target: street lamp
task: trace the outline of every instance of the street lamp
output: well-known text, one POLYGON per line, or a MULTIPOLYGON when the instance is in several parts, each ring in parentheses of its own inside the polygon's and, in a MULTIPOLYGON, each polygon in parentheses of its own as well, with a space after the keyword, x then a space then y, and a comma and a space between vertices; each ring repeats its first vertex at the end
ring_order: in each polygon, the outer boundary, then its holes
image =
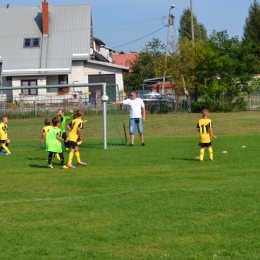
MULTIPOLYGON (((164 94, 165 81, 166 73, 166 68, 168 52, 169 36, 169 31, 170 25, 174 25, 174 16, 170 14, 171 9, 175 8, 175 5, 171 5, 169 11, 168 17, 168 21, 167 28, 168 26, 167 33, 167 39, 166 46, 165 63, 165 68, 163 77, 163 81, 161 94, 164 94)), ((176 32, 174 32, 175 34, 175 40, 177 43, 176 38, 176 32)))

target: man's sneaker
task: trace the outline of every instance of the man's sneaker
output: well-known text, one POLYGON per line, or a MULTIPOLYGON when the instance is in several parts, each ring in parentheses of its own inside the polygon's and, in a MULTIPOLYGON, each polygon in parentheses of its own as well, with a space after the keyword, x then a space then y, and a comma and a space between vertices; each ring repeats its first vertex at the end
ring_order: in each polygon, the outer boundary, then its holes
POLYGON ((212 159, 210 159, 210 162, 214 162, 214 160, 212 159))
POLYGON ((145 143, 140 144, 143 146, 145 146, 145 143))
POLYGON ((11 155, 13 153, 9 152, 4 155, 11 155))
POLYGON ((132 144, 131 142, 130 146, 134 146, 133 142, 132 144))
POLYGON ((53 168, 52 164, 48 165, 47 164, 47 168, 51 168, 52 169, 53 168))
POLYGON ((69 168, 74 168, 76 167, 72 164, 67 164, 66 167, 69 168))
POLYGON ((78 165, 76 166, 86 166, 88 164, 84 162, 80 162, 76 164, 78 165))
POLYGON ((59 167, 61 168, 59 169, 68 169, 68 167, 64 165, 59 167))

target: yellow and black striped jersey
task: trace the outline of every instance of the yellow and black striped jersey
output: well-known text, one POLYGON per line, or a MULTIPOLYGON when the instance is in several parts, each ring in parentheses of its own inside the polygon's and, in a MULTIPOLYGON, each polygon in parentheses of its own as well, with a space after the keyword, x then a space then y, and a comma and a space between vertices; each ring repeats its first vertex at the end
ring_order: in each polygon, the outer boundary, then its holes
POLYGON ((211 142, 210 128, 212 128, 212 122, 210 119, 206 118, 203 118, 198 121, 197 128, 199 129, 200 137, 200 142, 203 143, 207 143, 211 142))
POLYGON ((80 118, 76 118, 75 120, 74 118, 70 124, 71 129, 68 135, 68 140, 70 141, 77 142, 79 135, 78 136, 78 131, 79 127, 81 130, 83 127, 83 120, 80 118))

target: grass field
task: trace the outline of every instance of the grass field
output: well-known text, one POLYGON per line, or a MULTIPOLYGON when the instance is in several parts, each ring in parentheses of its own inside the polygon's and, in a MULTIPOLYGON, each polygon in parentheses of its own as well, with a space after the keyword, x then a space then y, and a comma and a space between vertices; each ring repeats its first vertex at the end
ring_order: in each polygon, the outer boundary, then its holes
MULTIPOLYGON (((259 225, 260 217, 260 177, 259 112, 211 114, 215 134, 219 138, 213 140, 214 162, 209 162, 206 150, 204 163, 198 163, 199 150, 196 124, 201 115, 192 114, 148 115, 145 125, 145 147, 140 146, 140 142, 137 138, 134 147, 125 146, 104 150, 99 147, 88 147, 88 137, 85 145, 80 148, 82 160, 88 162, 88 166, 64 170, 59 169, 59 161, 53 161, 54 169, 45 169, 47 154, 41 146, 29 148, 15 145, 15 141, 10 147, 12 156, 0 155, 0 259, 31 259, 82 259, 115 260, 142 259, 152 260, 163 259, 242 259, 260 259, 259 225), (225 149, 228 153, 222 154, 225 149)), ((20 121, 9 122, 11 140, 11 128, 20 121)), ((65 154, 66 161, 69 154, 65 154)))

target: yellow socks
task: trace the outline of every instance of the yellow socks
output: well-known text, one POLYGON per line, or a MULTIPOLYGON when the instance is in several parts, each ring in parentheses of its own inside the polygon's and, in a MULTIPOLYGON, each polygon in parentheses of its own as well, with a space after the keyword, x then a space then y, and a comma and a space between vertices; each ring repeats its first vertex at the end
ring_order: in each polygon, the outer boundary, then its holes
POLYGON ((2 143, 2 147, 6 152, 7 153, 11 152, 10 151, 5 144, 2 143))
POLYGON ((209 155, 210 160, 213 160, 213 150, 211 146, 209 149, 208 147, 209 155))
POLYGON ((73 159, 74 153, 72 152, 69 153, 68 164, 71 164, 73 159))
POLYGON ((204 150, 206 149, 202 148, 204 149, 200 149, 200 161, 203 161, 204 159, 204 150))
POLYGON ((75 152, 75 155, 78 163, 81 162, 80 157, 80 156, 79 152, 75 152))

